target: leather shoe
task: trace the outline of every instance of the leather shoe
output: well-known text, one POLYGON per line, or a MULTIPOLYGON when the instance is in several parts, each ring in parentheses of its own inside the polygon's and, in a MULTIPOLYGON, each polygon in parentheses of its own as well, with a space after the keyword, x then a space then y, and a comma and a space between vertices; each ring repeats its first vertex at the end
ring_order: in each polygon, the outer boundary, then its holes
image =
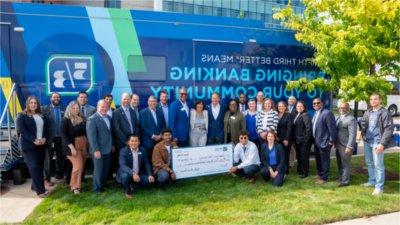
POLYGON ((128 199, 132 199, 133 197, 133 195, 126 193, 125 192, 125 197, 128 199))
POLYGON ((328 182, 326 180, 318 179, 315 183, 315 184, 322 185, 328 182))
POLYGON ((343 187, 348 186, 350 185, 347 183, 341 183, 337 186, 339 187, 343 187))

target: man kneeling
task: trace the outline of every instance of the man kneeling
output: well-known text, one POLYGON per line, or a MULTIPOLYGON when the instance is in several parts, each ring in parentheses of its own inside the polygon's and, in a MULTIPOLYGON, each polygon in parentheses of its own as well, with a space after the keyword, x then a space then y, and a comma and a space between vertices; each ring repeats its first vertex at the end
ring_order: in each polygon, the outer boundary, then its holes
POLYGON ((230 174, 235 174, 239 176, 243 176, 249 180, 249 182, 254 183, 255 181, 255 174, 259 169, 260 161, 257 146, 252 142, 248 140, 248 135, 247 131, 241 131, 239 137, 239 143, 235 146, 234 151, 234 166, 230 170, 230 174))
POLYGON ((172 148, 178 148, 175 142, 171 141, 172 137, 172 132, 170 128, 166 128, 161 131, 162 140, 156 144, 153 150, 152 158, 152 162, 153 168, 157 178, 157 185, 162 186, 170 181, 176 181, 176 176, 174 172, 171 168, 172 163, 172 159, 171 154, 172 148))
POLYGON ((119 169, 117 177, 117 181, 123 185, 125 196, 129 199, 133 197, 131 193, 132 189, 139 186, 142 187, 148 186, 155 181, 152 175, 150 162, 145 150, 139 147, 140 142, 138 135, 130 135, 128 139, 128 145, 120 150, 119 159, 119 169))

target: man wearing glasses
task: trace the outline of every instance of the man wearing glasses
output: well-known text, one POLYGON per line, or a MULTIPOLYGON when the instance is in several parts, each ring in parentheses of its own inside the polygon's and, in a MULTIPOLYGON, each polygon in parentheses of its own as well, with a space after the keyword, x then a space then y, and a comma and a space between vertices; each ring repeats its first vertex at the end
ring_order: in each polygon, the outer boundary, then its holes
POLYGON ((260 160, 258 150, 256 145, 252 142, 248 140, 248 134, 246 130, 241 130, 239 137, 239 143, 235 146, 234 151, 234 166, 230 169, 229 174, 235 174, 239 176, 244 177, 249 180, 250 183, 255 183, 255 173, 259 171, 260 167, 260 160))
POLYGON ((337 132, 336 127, 335 118, 332 112, 328 109, 324 109, 322 101, 320 98, 315 98, 313 101, 313 107, 315 111, 314 116, 312 120, 312 132, 314 139, 314 147, 315 155, 317 166, 317 177, 316 184, 325 184, 328 179, 330 164, 330 152, 332 147, 336 140, 337 136, 337 132))
POLYGON ((179 90, 179 99, 176 99, 169 107, 169 128, 171 128, 174 141, 178 143, 178 146, 183 147, 189 146, 189 106, 187 100, 187 90, 182 86, 179 90))

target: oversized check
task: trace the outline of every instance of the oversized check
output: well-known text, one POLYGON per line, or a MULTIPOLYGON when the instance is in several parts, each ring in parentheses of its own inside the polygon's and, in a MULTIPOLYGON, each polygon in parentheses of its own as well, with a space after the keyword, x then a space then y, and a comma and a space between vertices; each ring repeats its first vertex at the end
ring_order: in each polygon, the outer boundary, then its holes
POLYGON ((172 150, 172 166, 177 178, 178 179, 194 177, 228 172, 233 164, 233 159, 232 144, 225 144, 223 145, 216 145, 200 147, 181 148, 177 148, 172 150))

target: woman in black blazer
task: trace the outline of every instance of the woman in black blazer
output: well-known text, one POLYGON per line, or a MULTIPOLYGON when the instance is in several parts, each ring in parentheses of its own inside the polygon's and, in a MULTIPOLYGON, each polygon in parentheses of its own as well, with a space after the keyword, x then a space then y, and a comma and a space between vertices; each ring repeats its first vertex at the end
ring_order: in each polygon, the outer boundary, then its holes
POLYGON ((296 105, 297 114, 294 119, 293 124, 294 136, 294 140, 296 148, 297 166, 297 173, 299 174, 300 178, 304 178, 308 176, 309 170, 309 156, 311 144, 312 134, 312 126, 310 117, 308 116, 305 103, 303 101, 299 101, 296 105))
POLYGON ((281 101, 279 102, 278 103, 278 114, 279 120, 277 130, 277 134, 279 143, 281 144, 284 150, 285 155, 286 173, 287 175, 289 172, 289 161, 291 145, 292 133, 292 124, 293 126, 291 114, 287 112, 287 106, 286 102, 282 101, 281 101))
POLYGON ((86 123, 84 118, 80 114, 80 108, 78 102, 74 101, 69 104, 66 112, 64 117, 61 122, 61 136, 63 149, 66 154, 72 165, 72 169, 70 179, 70 185, 71 191, 75 194, 79 194, 81 187, 81 179, 83 172, 87 155, 87 150, 88 142, 86 134, 86 123))
POLYGON ((41 114, 39 100, 34 96, 29 96, 26 101, 26 107, 24 111, 17 116, 17 129, 19 137, 19 145, 22 151, 22 154, 27 165, 32 179, 32 186, 39 197, 46 197, 48 194, 45 189, 44 180, 44 170, 45 146, 46 140, 49 136, 49 124, 47 119, 41 114))
POLYGON ((272 180, 272 184, 275 186, 282 186, 283 184, 286 171, 285 156, 284 150, 281 144, 277 143, 277 136, 274 131, 270 130, 266 136, 266 142, 262 144, 260 152, 259 152, 261 164, 261 174, 266 181, 272 180))

